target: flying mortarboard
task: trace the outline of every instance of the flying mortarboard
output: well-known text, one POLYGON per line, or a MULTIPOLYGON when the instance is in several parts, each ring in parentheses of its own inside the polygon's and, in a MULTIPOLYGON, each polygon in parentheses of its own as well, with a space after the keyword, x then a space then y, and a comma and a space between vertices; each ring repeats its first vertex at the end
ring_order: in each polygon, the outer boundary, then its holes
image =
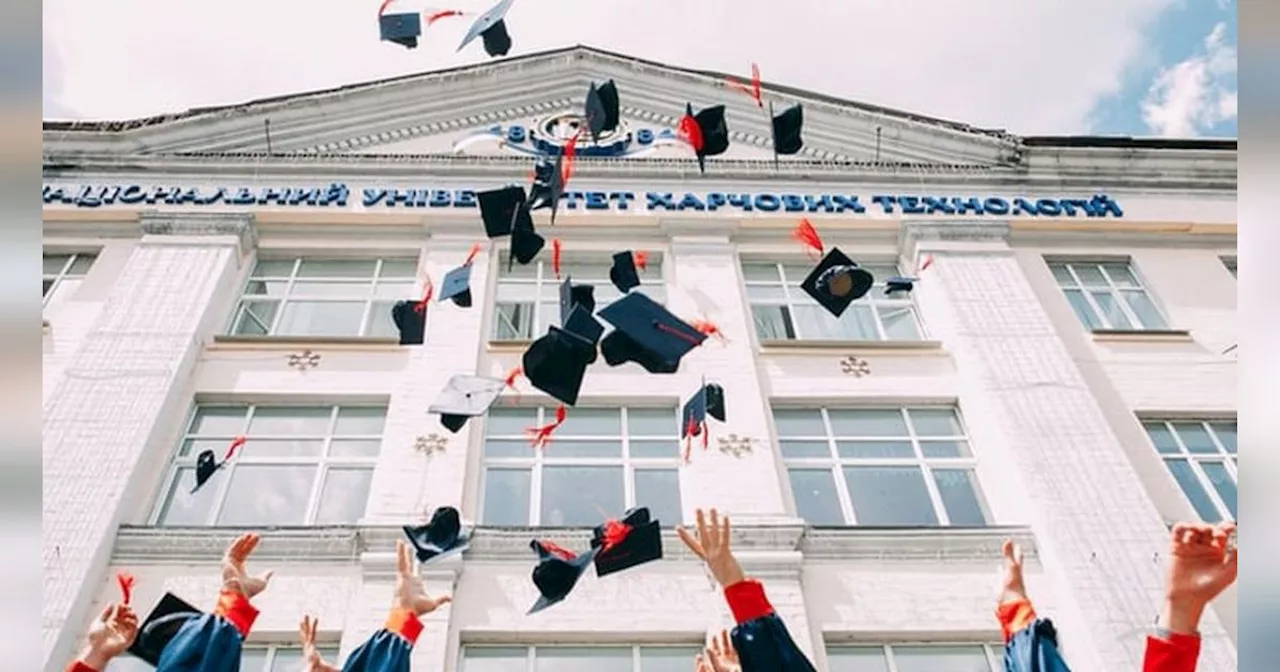
POLYGON ((609 273, 610 280, 620 292, 625 293, 636 287, 642 285, 638 273, 638 268, 643 267, 648 259, 642 259, 640 254, 629 251, 614 253, 612 266, 609 273))
POLYGON ((404 300, 393 305, 391 313, 393 321, 400 334, 399 345, 422 345, 424 341, 425 323, 426 318, 425 311, 415 310, 419 302, 404 300))
POLYGON ((573 589, 581 576, 592 563, 598 552, 595 547, 581 554, 576 555, 551 543, 533 540, 530 547, 538 554, 538 562, 532 573, 532 579, 540 594, 539 598, 527 613, 532 615, 564 600, 573 589))
POLYGON ((800 285, 803 290, 835 317, 840 317, 852 302, 865 295, 875 282, 871 273, 861 268, 837 248, 833 247, 800 285))
POLYGON ((514 0, 502 0, 478 18, 473 24, 457 49, 459 52, 478 37, 482 37, 485 51, 491 57, 505 56, 509 51, 512 45, 512 41, 507 31, 504 19, 514 0))
POLYGON ((917 278, 896 276, 886 279, 886 286, 884 291, 885 295, 890 295, 896 292, 909 292, 913 290, 914 282, 918 280, 917 278))
POLYGON ((616 85, 612 79, 599 87, 591 83, 586 100, 585 115, 593 142, 598 143, 600 133, 610 132, 616 129, 619 119, 619 100, 616 85))
POLYGON ((578 135, 574 135, 565 145, 561 153, 557 155, 554 162, 540 161, 535 165, 534 182, 531 188, 531 193, 529 210, 537 210, 546 207, 551 207, 551 224, 554 226, 560 199, 563 195, 572 170, 578 135))
MULTIPOLYGON (((545 238, 537 233, 531 219, 526 223, 517 222, 512 231, 511 236, 510 250, 508 258, 508 272, 513 264, 517 262, 523 265, 530 263, 544 247, 546 243, 545 238)), ((525 217, 529 217, 526 210, 525 217)))
POLYGON ((217 461, 214 451, 210 449, 203 450, 198 454, 195 475, 196 483, 190 492, 194 494, 220 469, 225 466, 238 449, 246 443, 245 437, 238 437, 231 442, 222 461, 217 461))
POLYGON ((778 114, 773 116, 773 107, 771 102, 769 108, 772 119, 772 132, 774 153, 776 163, 778 155, 793 155, 799 152, 803 146, 802 132, 803 122, 803 110, 802 105, 798 103, 778 114))
POLYGON ((682 410, 681 431, 681 438, 686 440, 685 460, 689 457, 688 441, 697 436, 702 436, 704 450, 708 442, 708 430, 706 426, 706 419, 708 415, 724 423, 726 417, 724 391, 720 385, 714 384, 708 384, 704 381, 700 388, 685 404, 682 410))
POLYGON ((189 620, 204 615, 200 610, 171 593, 165 593, 140 626, 136 637, 128 652, 154 667, 158 666, 160 657, 168 644, 189 620))
POLYGON ((514 228, 526 223, 532 228, 532 219, 524 206, 527 204, 525 189, 515 184, 498 189, 478 192, 476 196, 482 219, 487 236, 492 239, 512 234, 514 228))
POLYGON ((633 360, 651 373, 674 373, 678 368, 680 359, 690 351, 704 342, 707 336, 671 313, 642 292, 631 292, 600 311, 598 316, 617 328, 601 341, 601 351, 610 366, 617 366, 633 360))
POLYGON ((441 391, 435 403, 428 407, 428 413, 440 413, 442 426, 455 434, 463 427, 469 418, 482 415, 497 401, 505 386, 505 381, 474 375, 459 374, 452 377, 441 391))
POLYGON ((693 113, 692 105, 687 103, 685 116, 680 123, 681 129, 693 146, 698 160, 700 172, 705 173, 705 157, 723 154, 728 148, 730 143, 724 105, 718 105, 703 109, 696 114, 693 113))
POLYGON ((594 287, 589 285, 573 285, 570 277, 566 277, 560 288, 560 317, 562 329, 572 335, 578 336, 592 345, 590 363, 594 363, 597 357, 597 345, 605 329, 593 315, 595 304, 594 295, 594 287))
POLYGON ((410 49, 415 49, 418 45, 418 39, 422 34, 421 18, 418 12, 409 13, 379 14, 379 21, 380 39, 398 44, 410 49))
POLYGON ((569 406, 575 405, 588 367, 596 358, 597 350, 595 345, 583 337, 551 325, 548 332, 533 342, 523 355, 521 365, 525 376, 533 386, 569 406))
POLYGON ((463 532, 458 509, 446 505, 435 510, 430 521, 425 526, 404 526, 403 530, 416 550, 417 559, 422 563, 464 551, 469 547, 469 535, 463 532))
POLYGON ((591 547, 599 549, 594 561, 597 577, 602 577, 662 558, 663 554, 660 522, 656 520, 651 521, 648 507, 637 507, 627 511, 621 520, 611 520, 593 530, 591 547))
POLYGON ((594 286, 573 284, 570 276, 566 276, 560 287, 559 295, 560 305, 560 314, 562 323, 574 306, 580 305, 589 313, 593 313, 595 308, 594 286))
POLYGON ((451 300, 459 307, 466 308, 472 306, 472 298, 470 286, 472 265, 468 263, 454 269, 447 273, 441 285, 440 301, 451 300))

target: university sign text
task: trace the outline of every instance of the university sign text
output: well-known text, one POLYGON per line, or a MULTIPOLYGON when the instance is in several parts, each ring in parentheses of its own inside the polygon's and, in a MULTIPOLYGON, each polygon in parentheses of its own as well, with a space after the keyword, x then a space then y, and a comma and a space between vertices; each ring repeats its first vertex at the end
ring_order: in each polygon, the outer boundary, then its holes
MULTIPOLYGON (((820 213, 859 215, 871 210, 885 214, 964 216, 1124 217, 1120 204, 1106 195, 1044 198, 983 196, 878 194, 874 195, 725 192, 692 193, 611 191, 569 191, 562 198, 562 207, 568 210, 607 211, 714 211, 820 213)), ((408 209, 477 208, 476 190, 364 187, 357 192, 340 182, 321 187, 205 187, 118 185, 43 186, 43 203, 88 208, 118 205, 267 206, 345 208, 355 204, 368 208, 408 209)))

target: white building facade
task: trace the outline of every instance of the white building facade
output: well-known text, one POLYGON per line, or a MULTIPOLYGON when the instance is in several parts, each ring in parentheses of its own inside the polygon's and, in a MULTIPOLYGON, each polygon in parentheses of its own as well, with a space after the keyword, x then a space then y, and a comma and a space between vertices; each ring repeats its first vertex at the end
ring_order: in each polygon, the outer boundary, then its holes
MULTIPOLYGON (((591 526, 631 505, 646 505, 669 527, 713 506, 733 516, 738 553, 821 671, 999 670, 1000 632, 992 612, 1001 540, 1011 536, 1027 549, 1036 608, 1055 620, 1074 670, 1140 670, 1144 639, 1158 612, 1171 522, 1235 518, 1235 142, 1026 138, 766 85, 766 100, 805 106, 805 150, 774 163, 766 115, 722 77, 579 47, 423 75, 135 122, 45 125, 44 670, 59 671, 78 649, 91 618, 116 597, 115 570, 134 572, 140 609, 167 591, 211 607, 221 552, 242 529, 264 533, 250 570, 276 569, 247 650, 244 671, 295 670, 297 620, 313 613, 335 657, 345 656, 382 623, 394 583, 394 541, 437 506, 455 505, 478 530, 466 555, 423 567, 431 591, 454 594, 454 603, 429 617, 413 656, 415 671, 470 672, 691 670, 695 649, 732 619, 704 572, 668 529, 663 560, 603 580, 588 575, 565 603, 530 617, 534 536, 585 549, 591 526), (526 383, 454 435, 426 411, 449 377, 466 372, 505 378, 530 342, 558 320, 550 239, 563 241, 563 271, 610 302, 609 255, 631 248, 650 252, 642 290, 687 319, 710 319, 725 333, 691 352, 672 376, 595 363, 568 421, 541 454, 522 435, 556 404, 526 383), (529 179, 534 153, 562 142, 580 114, 588 82, 617 81, 623 123, 594 150, 582 150, 556 225, 535 213, 547 246, 532 264, 506 271, 506 239, 486 241, 473 193, 529 179), (797 289, 812 262, 789 234, 800 218, 876 274, 920 277, 909 297, 886 297, 879 286, 836 321, 797 289), (400 346, 388 310, 460 264, 477 241, 472 308, 432 303, 423 346, 400 346), (726 104, 733 145, 700 175, 690 149, 668 140, 686 104, 726 104), (705 377, 726 387, 728 419, 682 464, 677 410, 705 377), (196 496, 189 493, 196 453, 223 450, 237 434, 250 438, 245 451, 196 496)), ((1205 616, 1200 671, 1236 669, 1234 591, 1205 616)))

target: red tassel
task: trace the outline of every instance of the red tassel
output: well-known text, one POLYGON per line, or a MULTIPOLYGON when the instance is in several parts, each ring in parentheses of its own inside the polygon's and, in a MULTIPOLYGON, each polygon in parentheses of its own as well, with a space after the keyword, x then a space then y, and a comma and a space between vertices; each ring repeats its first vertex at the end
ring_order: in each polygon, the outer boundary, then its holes
POLYGON ((424 294, 422 299, 414 307, 415 312, 421 314, 425 314, 429 303, 433 296, 434 290, 434 285, 430 277, 426 277, 424 283, 424 294))
POLYGON ((553 269, 556 279, 559 280, 561 276, 562 243, 560 239, 553 239, 553 269))
POLYGON ((466 15, 468 13, 458 10, 442 10, 427 15, 426 20, 428 26, 439 20, 450 17, 466 15))
POLYGON ((693 320, 691 323, 694 329, 707 336, 716 338, 721 341, 727 343, 728 340, 719 327, 712 322, 707 320, 693 320))
POLYGON ((573 175, 576 161, 576 144, 582 132, 580 128, 565 145, 563 151, 563 155, 564 159, 561 166, 561 189, 566 188, 573 175))
POLYGON ((605 522, 604 538, 600 552, 605 552, 623 542, 632 530, 632 527, 624 524, 617 520, 612 519, 605 522))
POLYGON ((698 339, 682 331, 662 323, 655 323, 654 326, 660 330, 683 339, 695 345, 700 345, 698 339))
POLYGON ((247 441, 246 436, 237 436, 229 446, 227 452, 224 457, 224 461, 231 459, 235 453, 237 449, 244 445, 247 441))
POLYGON ((807 218, 803 218, 792 232, 791 237, 800 242, 805 246, 807 252, 816 251, 819 256, 824 252, 824 245, 818 233, 811 223, 807 218))
POLYGON ((573 561, 578 555, 550 541, 540 540, 539 542, 546 551, 567 561, 573 561))
POLYGON ((505 382, 505 386, 514 390, 516 381, 523 373, 523 369, 520 367, 515 367, 506 375, 505 382))
POLYGON ((681 119, 678 125, 678 134, 682 139, 690 144, 696 152, 701 152, 705 145, 701 130, 695 119, 692 115, 686 114, 681 119))
POLYGON ((758 64, 752 63, 752 80, 749 86, 735 78, 730 77, 727 81, 730 87, 743 92, 752 97, 759 107, 764 108, 762 97, 760 74, 758 64))
POLYGON ((463 265, 466 266, 472 264, 475 258, 482 248, 482 244, 480 243, 473 244, 463 265))
POLYGON ((648 255, 647 251, 640 250, 633 253, 634 264, 641 271, 647 270, 648 255))
POLYGON ((564 423, 567 417, 567 409, 562 403, 556 410, 556 418, 555 422, 538 427, 527 428, 526 433, 531 434, 531 446, 539 450, 543 449, 550 443, 552 435, 556 429, 564 423))
POLYGON ((934 256, 931 254, 927 255, 924 261, 919 270, 922 272, 926 270, 933 264, 934 260, 934 256))
POLYGON ((378 10, 378 15, 380 18, 388 7, 395 0, 383 0, 378 10))
POLYGON ((704 420, 701 426, 702 440, 702 446, 704 451, 708 450, 709 440, 709 430, 706 421, 704 420))
POLYGON ((116 575, 117 581, 122 594, 122 604, 129 605, 131 601, 132 590, 136 582, 135 576, 125 571, 118 571, 116 575))

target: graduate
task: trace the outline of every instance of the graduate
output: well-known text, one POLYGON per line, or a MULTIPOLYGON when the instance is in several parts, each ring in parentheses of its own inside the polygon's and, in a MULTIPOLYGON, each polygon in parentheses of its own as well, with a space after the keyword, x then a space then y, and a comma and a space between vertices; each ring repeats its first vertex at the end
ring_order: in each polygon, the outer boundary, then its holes
POLYGON ((1071 672, 1058 650, 1056 631, 1050 619, 1039 619, 1026 594, 1023 576, 1023 555, 1021 549, 1007 538, 1001 547, 1004 563, 1000 593, 997 604, 996 616, 1001 626, 1005 645, 1004 658, 1005 669, 1009 672, 1071 672))
POLYGON ((1148 637, 1143 672, 1195 672, 1201 645, 1198 625, 1206 607, 1238 578, 1238 550, 1232 538, 1237 526, 1233 523, 1208 524, 1182 522, 1175 524, 1171 532, 1170 566, 1166 582, 1165 604, 1155 634, 1148 637))
MULTIPOLYGON (((724 590, 724 594, 737 625, 732 631, 729 639, 736 654, 739 668, 726 667, 724 672, 816 672, 815 668, 795 643, 781 620, 769 602, 760 583, 747 578, 730 549, 730 522, 727 516, 721 518, 715 508, 707 516, 700 508, 697 512, 697 538, 684 527, 677 527, 677 533, 690 551, 703 560, 715 579, 724 590)), ((709 667, 713 657, 717 663, 732 664, 726 651, 721 655, 713 655, 715 650, 709 650, 701 657, 709 667)), ((710 666, 710 672, 719 672, 710 666)))
POLYGON ((419 618, 451 602, 451 596, 429 597, 422 581, 415 574, 414 550, 403 540, 397 540, 397 582, 388 617, 383 628, 377 631, 350 655, 341 668, 324 661, 317 649, 318 620, 308 615, 301 620, 299 637, 302 645, 306 672, 409 672, 412 649, 424 626, 419 618))

